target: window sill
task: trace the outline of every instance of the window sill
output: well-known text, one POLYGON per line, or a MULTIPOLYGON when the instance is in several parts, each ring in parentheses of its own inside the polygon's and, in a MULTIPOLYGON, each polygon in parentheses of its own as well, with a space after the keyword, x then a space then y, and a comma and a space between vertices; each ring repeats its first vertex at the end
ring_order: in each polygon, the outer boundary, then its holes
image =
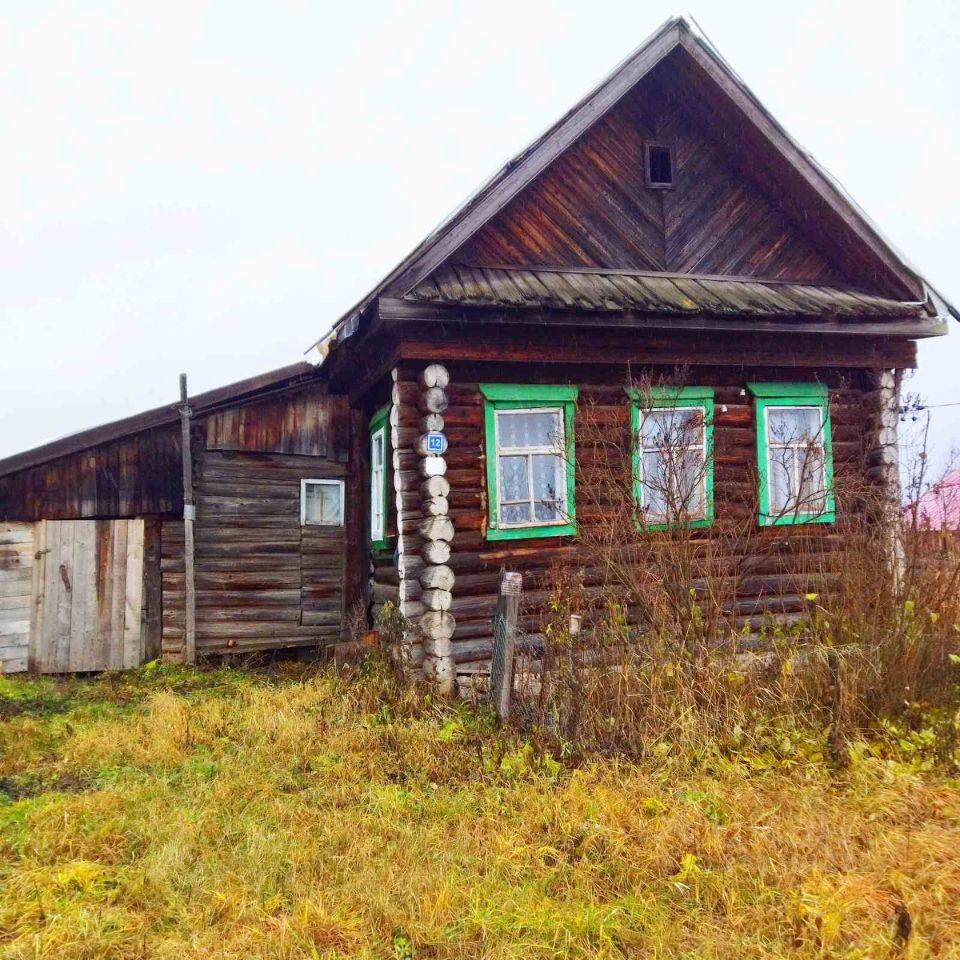
POLYGON ((820 514, 812 514, 788 515, 771 517, 761 514, 759 518, 759 526, 764 527, 787 526, 817 523, 823 524, 834 523, 836 519, 834 510, 828 510, 820 514))
POLYGON ((564 523, 565 524, 524 527, 487 528, 486 539, 490 541, 497 541, 565 536, 575 535, 577 531, 576 522, 564 523))

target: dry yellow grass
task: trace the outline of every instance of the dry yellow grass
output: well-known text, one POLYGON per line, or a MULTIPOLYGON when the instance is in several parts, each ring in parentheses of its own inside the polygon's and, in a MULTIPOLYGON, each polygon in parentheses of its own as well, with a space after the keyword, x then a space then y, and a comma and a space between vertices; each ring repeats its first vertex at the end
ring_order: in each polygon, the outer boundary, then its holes
POLYGON ((695 761, 669 753, 636 764, 604 758, 572 770, 492 727, 483 715, 384 692, 389 681, 375 675, 346 681, 325 673, 255 675, 158 668, 94 681, 0 680, 0 875, 0 958, 269 958, 820 957, 960 956, 960 794, 957 781, 921 768, 921 752, 859 746, 848 769, 832 770, 819 758, 815 735, 798 732, 763 758, 704 754, 695 761), (896 937, 908 913, 913 931, 903 944, 896 937))

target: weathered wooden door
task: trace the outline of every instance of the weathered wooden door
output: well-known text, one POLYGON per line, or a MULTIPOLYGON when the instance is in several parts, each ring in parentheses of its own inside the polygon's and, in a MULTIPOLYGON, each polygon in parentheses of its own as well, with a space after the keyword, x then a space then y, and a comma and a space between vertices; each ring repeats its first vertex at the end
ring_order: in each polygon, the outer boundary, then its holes
POLYGON ((141 621, 143 594, 144 520, 127 520, 81 520, 47 521, 37 524, 35 549, 39 567, 35 576, 34 617, 30 657, 31 668, 46 673, 94 671, 139 666, 144 656, 141 621))

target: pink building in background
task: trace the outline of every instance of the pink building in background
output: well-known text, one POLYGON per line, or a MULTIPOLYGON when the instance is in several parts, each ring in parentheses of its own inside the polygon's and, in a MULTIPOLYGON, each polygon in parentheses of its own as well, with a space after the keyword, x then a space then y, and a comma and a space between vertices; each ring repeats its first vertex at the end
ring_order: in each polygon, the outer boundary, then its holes
POLYGON ((904 517, 907 522, 912 522, 914 509, 917 510, 917 525, 919 529, 940 530, 960 530, 960 468, 946 475, 943 479, 924 494, 914 503, 904 509, 904 517))

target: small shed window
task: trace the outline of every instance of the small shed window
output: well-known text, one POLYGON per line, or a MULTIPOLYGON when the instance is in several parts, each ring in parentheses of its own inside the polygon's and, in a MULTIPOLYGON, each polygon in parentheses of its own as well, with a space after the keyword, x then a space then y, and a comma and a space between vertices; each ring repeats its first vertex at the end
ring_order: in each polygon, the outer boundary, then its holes
POLYGON ((482 384, 481 389, 485 397, 485 427, 487 458, 488 540, 565 535, 576 533, 574 494, 573 443, 573 407, 578 388, 561 386, 482 384))
POLYGON ((387 423, 390 405, 388 404, 377 412, 370 421, 370 539, 374 548, 383 549, 387 547, 386 527, 387 507, 387 472, 386 467, 387 445, 387 423))
POLYGON ((648 143, 645 147, 645 174, 647 186, 662 189, 668 189, 674 187, 674 161, 672 148, 666 145, 648 143))
POLYGON ((759 520, 762 525, 775 525, 835 521, 830 413, 826 386, 815 383, 750 383, 749 388, 756 398, 756 426, 760 481, 760 503, 759 520))
POLYGON ((642 525, 652 529, 664 529, 672 525, 708 526, 713 521, 713 389, 708 387, 655 387, 646 391, 632 390, 633 468, 635 495, 642 525))
POLYGON ((302 479, 301 484, 301 523, 305 525, 343 526, 343 506, 344 484, 342 480, 328 479, 302 479))

